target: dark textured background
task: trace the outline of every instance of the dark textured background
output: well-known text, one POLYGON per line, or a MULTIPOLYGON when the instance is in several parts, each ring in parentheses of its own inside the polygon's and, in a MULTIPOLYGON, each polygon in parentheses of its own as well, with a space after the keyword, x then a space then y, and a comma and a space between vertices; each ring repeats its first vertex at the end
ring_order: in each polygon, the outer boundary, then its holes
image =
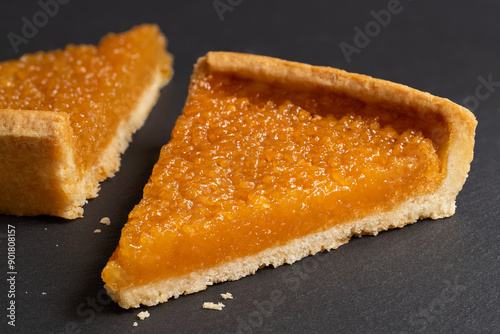
POLYGON ((343 1, 232 1, 235 6, 220 19, 211 1, 94 1, 72 0, 59 8, 59 12, 15 53, 7 38, 9 32, 20 34, 23 17, 31 18, 41 7, 36 1, 3 1, 0 5, 0 61, 15 58, 23 53, 60 48, 69 43, 95 43, 108 31, 123 31, 142 22, 157 22, 169 39, 169 49, 175 56, 175 75, 172 82, 166 87, 143 129, 138 132, 123 158, 121 171, 104 183, 98 197, 85 206, 85 218, 70 222, 50 217, 20 218, 0 215, 0 332, 41 333, 174 333, 260 332, 274 333, 500 333, 499 240, 500 87, 479 88, 481 96, 473 110, 479 122, 474 160, 469 178, 457 199, 457 212, 452 218, 435 221, 426 220, 405 228, 382 233, 376 237, 357 238, 335 251, 307 258, 291 266, 261 270, 255 275, 233 282, 216 285, 203 292, 182 297, 148 309, 152 317, 141 322, 136 318, 137 310, 123 310, 102 296, 100 273, 117 244, 128 213, 138 201, 162 145, 168 141, 172 127, 183 107, 193 63, 209 50, 249 52, 320 65, 332 66, 405 84, 463 104, 474 100, 481 78, 500 82, 500 3, 491 1, 401 1, 402 10, 348 63, 339 46, 342 41, 352 45, 356 26, 362 29, 373 19, 369 11, 387 9, 389 0, 343 1), (6 245, 7 224, 14 224, 17 232, 17 327, 7 327, 6 245), (236 299, 226 301, 226 308, 221 312, 201 309, 203 301, 220 301, 219 293, 232 292, 236 299), (105 216, 111 217, 111 226, 102 226, 98 221, 105 216), (102 228, 102 234, 92 234, 95 228, 102 228), (281 297, 271 306, 270 297, 281 297))

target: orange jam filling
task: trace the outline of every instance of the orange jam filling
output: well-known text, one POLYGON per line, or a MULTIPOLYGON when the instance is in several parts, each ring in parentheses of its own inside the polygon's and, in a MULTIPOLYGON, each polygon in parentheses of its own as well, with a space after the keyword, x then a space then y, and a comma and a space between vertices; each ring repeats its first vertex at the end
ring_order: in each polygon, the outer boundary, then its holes
POLYGON ((103 279, 113 290, 182 275, 214 266, 284 244, 294 239, 325 230, 344 222, 388 209, 408 199, 409 195, 418 192, 424 193, 442 179, 436 145, 416 129, 394 130, 412 122, 394 115, 392 124, 381 125, 378 118, 363 113, 357 103, 335 95, 293 92, 281 88, 216 73, 197 83, 197 91, 191 92, 185 108, 174 128, 171 141, 163 148, 150 180, 144 190, 143 200, 134 208, 122 233, 119 245, 103 272, 103 279))
POLYGON ((152 25, 142 25, 122 34, 110 34, 102 39, 98 47, 87 45, 69 45, 63 50, 58 50, 45 53, 41 52, 23 56, 18 60, 4 62, 0 63, 0 109, 29 110, 64 112, 70 115, 76 146, 76 163, 85 171, 96 164, 102 151, 114 136, 121 121, 126 120, 140 98, 143 90, 148 88, 155 76, 160 57, 164 57, 162 51, 165 47, 165 41, 157 27, 152 25))

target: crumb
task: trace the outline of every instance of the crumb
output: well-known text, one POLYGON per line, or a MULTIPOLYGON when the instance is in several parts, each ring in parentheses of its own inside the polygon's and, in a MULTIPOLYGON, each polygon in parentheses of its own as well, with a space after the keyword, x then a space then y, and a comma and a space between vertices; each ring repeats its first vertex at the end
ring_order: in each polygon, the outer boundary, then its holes
POLYGON ((205 302, 202 307, 206 309, 210 309, 217 310, 221 311, 225 306, 224 304, 220 302, 216 304, 212 302, 205 302))
POLYGON ((227 299, 233 299, 233 297, 231 293, 228 292, 224 294, 221 294, 221 297, 226 300, 227 299))
POLYGON ((47 230, 47 228, 44 229, 47 230))
POLYGON ((58 247, 58 244, 56 244, 56 247, 58 247))
POLYGON ((42 292, 42 295, 46 295, 46 292, 42 292))
POLYGON ((101 230, 99 229, 95 229, 93 233, 97 234, 95 233, 101 233, 101 230))
POLYGON ((137 316, 141 319, 139 320, 144 320, 144 319, 149 317, 150 315, 151 314, 147 311, 143 311, 137 314, 137 316))
POLYGON ((133 324, 134 327, 137 327, 138 325, 137 321, 136 323, 135 321, 133 324))
POLYGON ((110 218, 106 217, 105 217, 101 219, 100 222, 102 224, 106 225, 110 225, 111 223, 110 218))

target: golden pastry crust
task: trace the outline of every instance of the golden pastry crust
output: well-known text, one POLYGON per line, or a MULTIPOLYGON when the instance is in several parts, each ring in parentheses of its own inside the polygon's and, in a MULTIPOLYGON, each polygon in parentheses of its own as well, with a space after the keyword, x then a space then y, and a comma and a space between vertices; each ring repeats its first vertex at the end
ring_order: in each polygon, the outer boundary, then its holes
POLYGON ((360 219, 345 222, 323 231, 292 240, 284 244, 210 268, 194 272, 184 276, 161 280, 140 286, 132 286, 114 291, 110 286, 105 285, 109 295, 123 308, 138 307, 142 304, 151 306, 185 294, 198 292, 215 283, 238 279, 254 273, 263 266, 272 265, 276 267, 286 263, 290 264, 304 257, 321 251, 334 249, 348 242, 351 237, 368 234, 375 235, 379 232, 392 228, 398 228, 425 218, 437 219, 453 215, 455 211, 455 198, 465 182, 473 155, 474 138, 475 128, 477 123, 472 113, 446 99, 439 98, 402 85, 326 67, 318 67, 266 57, 222 52, 210 52, 196 63, 189 93, 194 93, 207 75, 218 72, 226 73, 236 76, 298 89, 335 93, 348 100, 360 101, 366 110, 371 109, 381 113, 398 112, 407 114, 425 127, 427 136, 431 137, 438 147, 444 175, 438 187, 425 194, 418 194, 386 211, 368 215, 360 219))
POLYGON ((134 132, 142 126, 158 97, 160 89, 169 81, 172 75, 172 56, 163 49, 162 53, 151 75, 141 88, 140 97, 135 105, 131 106, 130 113, 123 116, 117 129, 109 143, 99 154, 98 163, 82 173, 75 161, 75 140, 69 115, 64 112, 17 110, 0 110, 0 183, 1 187, 0 198, 0 213, 22 216, 27 215, 51 215, 71 219, 82 217, 84 205, 87 199, 96 197, 99 190, 99 182, 114 175, 120 165, 120 156, 126 149, 134 132))
POLYGON ((2 188, 0 195, 0 212, 19 215, 43 213, 50 214, 58 214, 62 216, 79 216, 83 213, 81 206, 85 201, 85 195, 78 186, 81 178, 75 166, 73 157, 74 147, 73 133, 68 114, 62 113, 32 111, 0 110, 0 165, 0 181, 2 188))

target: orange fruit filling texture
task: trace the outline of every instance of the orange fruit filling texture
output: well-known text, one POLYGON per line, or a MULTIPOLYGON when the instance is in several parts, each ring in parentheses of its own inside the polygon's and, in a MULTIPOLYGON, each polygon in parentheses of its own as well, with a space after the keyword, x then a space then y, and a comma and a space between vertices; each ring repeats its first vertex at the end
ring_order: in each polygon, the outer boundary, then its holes
POLYGON ((140 98, 141 93, 150 85, 157 70, 156 66, 166 44, 156 25, 142 25, 122 34, 110 34, 102 39, 98 47, 90 45, 69 45, 63 50, 57 50, 45 53, 41 52, 22 56, 19 60, 9 61, 0 63, 0 109, 29 110, 64 112, 70 115, 76 145, 75 156, 77 165, 84 171, 95 164, 101 155, 95 153, 107 146, 122 120, 126 119, 140 98))
MULTIPOLYGON (((174 128, 171 141, 162 148, 161 155, 145 188, 143 199, 130 214, 129 221, 123 229, 120 243, 103 273, 103 279, 113 289, 133 286, 190 273, 284 244, 290 240, 328 229, 337 224, 386 209, 405 201, 410 193, 425 192, 440 180, 440 162, 433 142, 417 130, 407 129, 399 133, 390 124, 381 127, 377 118, 351 112, 338 105, 339 98, 335 95, 293 92, 281 88, 215 73, 197 84, 196 92, 191 94, 174 128)), ((395 124, 407 124, 408 120, 393 119, 395 124)))

